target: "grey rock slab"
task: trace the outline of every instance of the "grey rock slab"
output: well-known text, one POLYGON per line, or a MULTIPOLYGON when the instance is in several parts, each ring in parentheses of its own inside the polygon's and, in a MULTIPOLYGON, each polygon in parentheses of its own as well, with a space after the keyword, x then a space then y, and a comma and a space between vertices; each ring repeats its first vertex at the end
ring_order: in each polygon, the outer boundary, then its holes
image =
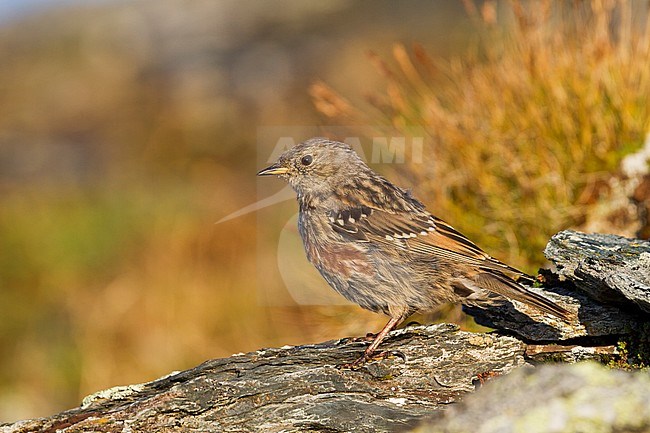
POLYGON ((569 433, 650 432, 650 376, 646 371, 627 372, 612 370, 592 362, 586 362, 570 365, 545 365, 535 368, 524 368, 516 370, 506 377, 491 381, 461 403, 440 414, 414 430, 418 433, 480 433, 525 432, 547 433, 558 432, 569 433))
POLYGON ((124 431, 169 432, 236 432, 257 431, 274 432, 313 431, 347 432, 401 431, 411 427, 421 418, 449 405, 473 390, 479 377, 506 374, 525 363, 523 343, 511 337, 463 332, 454 325, 412 326, 392 332, 383 349, 396 355, 369 363, 359 370, 339 369, 339 365, 356 359, 369 342, 347 339, 312 345, 267 349, 209 361, 193 369, 172 374, 152 382, 102 391, 86 398, 81 407, 48 418, 25 421, 0 427, 0 433, 53 432, 120 432, 124 431))
POLYGON ((544 252, 545 256, 556 265, 558 274, 574 282, 579 289, 585 291, 589 296, 606 304, 616 304, 624 307, 628 303, 632 303, 645 312, 650 313, 650 242, 642 240, 625 238, 620 236, 600 234, 587 234, 574 231, 562 231, 551 238, 544 252))

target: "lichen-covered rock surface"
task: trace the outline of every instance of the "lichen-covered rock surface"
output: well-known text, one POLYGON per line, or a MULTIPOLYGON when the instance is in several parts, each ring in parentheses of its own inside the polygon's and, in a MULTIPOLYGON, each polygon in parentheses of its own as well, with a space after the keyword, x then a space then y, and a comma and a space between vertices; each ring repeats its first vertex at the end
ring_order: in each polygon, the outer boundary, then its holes
POLYGON ((0 427, 1 433, 61 432, 195 432, 290 431, 367 432, 404 430, 412 426, 420 419, 458 400, 485 378, 504 375, 524 364, 524 344, 510 337, 462 332, 455 325, 414 326, 393 332, 383 349, 396 352, 392 357, 371 363, 356 371, 337 367, 360 356, 366 343, 348 339, 307 346, 270 349, 209 361, 193 369, 173 374, 150 383, 104 391, 85 399, 84 406, 46 419, 37 419, 0 427))
POLYGON ((650 314, 650 242, 636 239, 630 239, 618 236, 598 234, 587 234, 571 231, 563 231, 552 237, 545 250, 546 257, 556 265, 558 274, 576 283, 580 290, 586 292, 591 297, 604 303, 617 305, 622 309, 630 309, 635 306, 650 314))
POLYGON ((451 408, 426 422, 414 431, 418 433, 500 433, 504 432, 551 433, 585 433, 650 432, 650 375, 646 372, 627 372, 612 370, 592 362, 571 365, 545 365, 535 368, 522 368, 499 380, 492 381, 462 403, 451 408))

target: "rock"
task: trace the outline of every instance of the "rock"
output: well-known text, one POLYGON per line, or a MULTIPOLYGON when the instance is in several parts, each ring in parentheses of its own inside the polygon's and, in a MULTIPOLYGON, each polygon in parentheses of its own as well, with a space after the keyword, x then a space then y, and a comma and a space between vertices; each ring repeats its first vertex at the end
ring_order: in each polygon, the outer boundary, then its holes
POLYGON ((556 264, 558 274, 574 282, 578 288, 586 293, 592 298, 606 304, 616 304, 622 309, 638 308, 650 314, 650 242, 612 235, 594 234, 585 234, 572 231, 563 231, 552 237, 544 252, 546 257, 556 264))
POLYGON ((464 307, 465 311, 474 317, 478 323, 497 329, 505 330, 527 341, 565 341, 580 338, 610 338, 613 342, 618 337, 629 334, 644 327, 650 318, 650 242, 624 238, 613 235, 585 234, 572 231, 564 231, 554 235, 545 250, 546 257, 557 265, 557 273, 546 272, 547 288, 528 288, 546 297, 576 314, 574 318, 568 322, 543 314, 518 302, 505 302, 500 308, 464 307))
POLYGON ((559 344, 550 343, 541 345, 531 344, 526 345, 525 358, 533 363, 557 362, 568 363, 574 363, 589 360, 595 360, 602 363, 608 363, 616 360, 629 369, 629 359, 623 359, 620 348, 614 345, 602 345, 586 346, 559 344))
POLYGON ((2 433, 117 431, 162 432, 193 431, 209 432, 260 431, 351 431, 366 432, 402 430, 475 389, 475 384, 484 377, 505 375, 524 364, 524 344, 511 337, 463 332, 453 325, 414 326, 392 332, 382 350, 395 351, 395 356, 371 363, 356 371, 338 369, 337 365, 354 360, 369 342, 348 339, 304 346, 270 349, 209 361, 193 369, 173 374, 149 383, 116 388, 98 393, 85 399, 83 406, 48 418, 20 422, 0 427, 2 433))
POLYGON ((616 337, 628 334, 645 320, 637 315, 624 312, 614 306, 604 305, 595 301, 575 288, 562 287, 558 286, 544 289, 532 287, 528 289, 534 291, 552 300, 556 303, 575 313, 571 321, 567 322, 554 317, 542 314, 537 310, 517 302, 506 302, 498 308, 483 308, 476 306, 464 306, 463 310, 474 317, 475 321, 479 324, 510 333, 528 342, 540 342, 563 341, 587 337, 595 338, 602 337, 616 337))
POLYGON ((600 433, 615 432, 650 432, 650 375, 646 372, 625 372, 612 370, 592 362, 570 365, 546 365, 536 368, 520 368, 506 377, 491 381, 473 395, 467 397, 463 403, 453 406, 413 431, 419 433, 474 433, 529 432, 542 433, 560 432, 567 433, 596 432, 600 433))

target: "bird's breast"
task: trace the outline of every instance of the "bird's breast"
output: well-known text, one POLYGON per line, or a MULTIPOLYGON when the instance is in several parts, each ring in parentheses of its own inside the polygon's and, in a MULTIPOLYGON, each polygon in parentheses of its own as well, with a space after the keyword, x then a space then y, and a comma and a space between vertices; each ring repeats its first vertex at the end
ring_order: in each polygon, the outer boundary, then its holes
POLYGON ((367 256, 366 247, 362 244, 344 241, 340 239, 340 235, 333 231, 327 218, 311 215, 307 212, 301 212, 298 225, 308 260, 322 273, 335 275, 345 278, 362 275, 372 275, 375 271, 367 256))

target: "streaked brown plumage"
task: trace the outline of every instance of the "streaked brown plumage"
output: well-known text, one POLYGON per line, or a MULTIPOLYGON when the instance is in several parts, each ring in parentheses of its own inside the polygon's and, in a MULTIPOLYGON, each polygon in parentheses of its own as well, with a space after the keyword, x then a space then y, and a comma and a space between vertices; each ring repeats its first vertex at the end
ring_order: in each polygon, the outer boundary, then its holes
POLYGON ((314 137, 283 153, 275 164, 261 171, 257 175, 277 175, 287 180, 296 192, 300 209, 298 225, 308 258, 332 287, 348 299, 366 309, 388 315, 391 319, 356 363, 367 360, 388 332, 413 313, 430 311, 442 303, 487 304, 502 302, 504 298, 516 300, 535 307, 540 311, 565 319, 569 312, 519 284, 520 280, 531 284, 531 277, 491 257, 451 226, 428 212, 422 203, 369 168, 347 144, 314 137))

